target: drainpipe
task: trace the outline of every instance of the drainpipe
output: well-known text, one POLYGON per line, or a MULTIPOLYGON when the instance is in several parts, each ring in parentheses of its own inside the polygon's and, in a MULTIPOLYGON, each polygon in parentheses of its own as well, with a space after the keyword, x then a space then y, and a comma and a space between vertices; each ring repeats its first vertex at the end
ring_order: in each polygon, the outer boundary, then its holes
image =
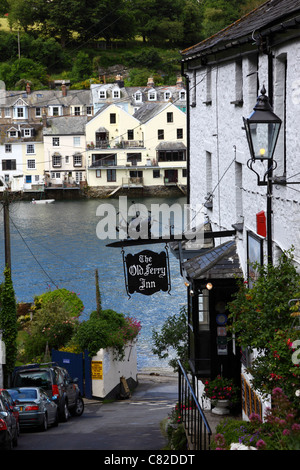
POLYGON ((186 110, 187 118, 186 123, 187 123, 186 127, 187 139, 187 193, 187 203, 189 206, 190 202, 190 80, 188 74, 185 73, 184 68, 184 63, 182 60, 181 65, 181 75, 185 77, 186 81, 186 110))

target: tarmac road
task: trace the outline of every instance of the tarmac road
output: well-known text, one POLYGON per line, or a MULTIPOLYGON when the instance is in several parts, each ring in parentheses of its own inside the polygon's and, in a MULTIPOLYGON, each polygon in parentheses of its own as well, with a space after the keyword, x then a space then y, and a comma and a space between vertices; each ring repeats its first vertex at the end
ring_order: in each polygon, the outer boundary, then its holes
POLYGON ((81 417, 71 417, 68 422, 59 424, 57 428, 51 427, 45 432, 30 430, 21 433, 16 450, 90 450, 113 451, 129 451, 133 450, 156 451, 162 450, 166 443, 160 428, 161 421, 169 415, 178 400, 177 375, 170 373, 170 375, 162 375, 139 374, 138 379, 139 383, 129 399, 119 400, 108 403, 103 403, 97 400, 85 400, 85 411, 81 417))

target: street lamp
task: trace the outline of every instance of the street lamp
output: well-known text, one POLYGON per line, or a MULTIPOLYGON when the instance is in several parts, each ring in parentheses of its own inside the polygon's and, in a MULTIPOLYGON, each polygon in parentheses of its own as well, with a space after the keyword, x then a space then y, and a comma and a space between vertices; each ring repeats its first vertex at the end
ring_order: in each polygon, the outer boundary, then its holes
POLYGON ((264 86, 263 86, 259 97, 251 115, 247 118, 243 118, 248 143, 251 157, 247 163, 248 168, 257 175, 257 182, 258 186, 267 185, 267 232, 268 260, 272 265, 272 225, 271 221, 272 207, 272 172, 277 166, 276 161, 272 161, 282 121, 273 111, 271 106, 264 86), (267 167, 262 179, 257 171, 253 167, 256 161, 267 162, 267 167))
POLYGON ((263 86, 259 97, 251 115, 247 118, 243 118, 251 157, 247 164, 249 168, 257 174, 258 178, 258 185, 268 185, 266 178, 270 172, 276 168, 277 163, 273 161, 273 157, 282 121, 273 111, 271 106, 264 86, 263 86), (253 168, 253 164, 257 161, 267 161, 268 168, 264 175, 263 181, 261 180, 259 175, 253 168))

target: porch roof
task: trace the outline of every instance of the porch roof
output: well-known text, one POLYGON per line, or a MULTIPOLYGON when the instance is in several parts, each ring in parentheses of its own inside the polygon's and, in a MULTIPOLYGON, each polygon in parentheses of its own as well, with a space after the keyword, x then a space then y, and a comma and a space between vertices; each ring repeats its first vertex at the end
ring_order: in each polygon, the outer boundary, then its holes
POLYGON ((238 254, 236 248, 236 241, 231 240, 211 249, 203 251, 200 255, 193 257, 182 263, 182 267, 186 274, 187 278, 192 280, 203 279, 211 279, 232 278, 236 276, 242 277, 243 275, 238 254))

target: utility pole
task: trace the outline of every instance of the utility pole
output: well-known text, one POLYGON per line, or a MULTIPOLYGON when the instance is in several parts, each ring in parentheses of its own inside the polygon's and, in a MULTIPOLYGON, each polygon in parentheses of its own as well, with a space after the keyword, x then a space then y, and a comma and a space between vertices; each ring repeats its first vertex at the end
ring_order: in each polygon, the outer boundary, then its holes
POLYGON ((10 237, 10 233, 9 212, 9 196, 7 191, 4 191, 3 196, 3 200, 4 222, 4 230, 5 252, 5 266, 9 268, 9 269, 11 273, 11 252, 10 237))
POLYGON ((99 285, 98 269, 96 269, 95 272, 95 278, 96 296, 97 312, 97 316, 101 316, 100 315, 102 309, 101 302, 101 297, 99 285))

